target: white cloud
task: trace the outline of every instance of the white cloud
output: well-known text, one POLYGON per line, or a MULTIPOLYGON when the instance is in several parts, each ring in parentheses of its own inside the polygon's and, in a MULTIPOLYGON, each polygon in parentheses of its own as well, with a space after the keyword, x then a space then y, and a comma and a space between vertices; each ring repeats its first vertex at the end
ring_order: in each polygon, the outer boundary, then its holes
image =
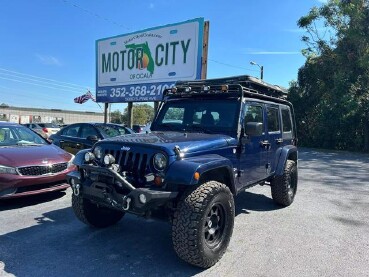
POLYGON ((36 54, 35 55, 42 64, 47 65, 58 66, 62 66, 62 63, 55 57, 50 55, 46 55, 36 54))

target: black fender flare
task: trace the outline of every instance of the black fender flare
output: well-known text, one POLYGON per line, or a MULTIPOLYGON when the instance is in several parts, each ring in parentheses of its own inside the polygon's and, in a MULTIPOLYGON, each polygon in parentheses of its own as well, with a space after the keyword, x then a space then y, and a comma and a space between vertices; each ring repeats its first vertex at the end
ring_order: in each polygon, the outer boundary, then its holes
POLYGON ((285 166, 287 160, 292 160, 296 162, 297 165, 298 157, 298 152, 297 147, 292 145, 288 145, 278 149, 276 157, 276 166, 275 175, 281 176, 283 174, 285 166))
POLYGON ((85 162, 85 155, 87 152, 91 152, 91 149, 83 149, 76 153, 75 157, 73 161, 73 164, 77 166, 80 166, 84 164, 85 162))
POLYGON ((232 162, 228 159, 216 154, 211 154, 207 155, 204 155, 177 160, 171 164, 166 174, 165 179, 166 183, 170 184, 187 185, 198 185, 202 175, 210 171, 215 170, 226 170, 230 181, 230 189, 234 194, 235 190, 235 183, 233 170, 233 166, 232 162), (194 175, 197 171, 200 175, 200 179, 195 179, 194 175))

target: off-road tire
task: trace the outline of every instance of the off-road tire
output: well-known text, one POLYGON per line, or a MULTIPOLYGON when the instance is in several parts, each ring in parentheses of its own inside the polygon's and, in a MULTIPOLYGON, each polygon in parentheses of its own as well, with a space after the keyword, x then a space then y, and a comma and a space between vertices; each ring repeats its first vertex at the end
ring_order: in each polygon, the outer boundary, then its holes
POLYGON ((75 214, 79 220, 86 224, 94 227, 101 228, 107 227, 115 224, 123 217, 125 213, 120 211, 98 206, 98 205, 93 203, 88 199, 72 194, 72 207, 75 214))
POLYGON ((209 181, 199 186, 194 190, 187 191, 182 197, 173 216, 172 231, 172 240, 174 248, 178 256, 185 261, 193 265, 204 268, 208 268, 214 265, 224 254, 228 246, 233 231, 235 211, 233 196, 229 188, 225 185, 215 181, 209 181))
POLYGON ((291 205, 294 200, 296 194, 298 177, 296 162, 291 160, 287 160, 284 170, 283 175, 277 176, 272 180, 271 185, 271 191, 273 200, 278 204, 283 206, 287 206, 291 205))

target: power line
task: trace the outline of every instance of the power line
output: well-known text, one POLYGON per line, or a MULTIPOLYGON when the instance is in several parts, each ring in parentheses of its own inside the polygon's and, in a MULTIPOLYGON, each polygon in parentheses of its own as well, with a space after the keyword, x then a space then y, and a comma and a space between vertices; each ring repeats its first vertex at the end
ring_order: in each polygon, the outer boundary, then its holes
POLYGON ((101 16, 98 14, 94 12, 88 10, 70 1, 65 0, 61 0, 65 3, 77 9, 81 10, 86 13, 100 19, 113 24, 120 27, 125 29, 129 31, 131 31, 131 29, 113 20, 111 20, 108 18, 101 16))
MULTIPOLYGON (((59 101, 55 101, 48 99, 43 98, 45 97, 41 97, 36 95, 32 95, 32 99, 39 99, 43 100, 47 103, 56 103, 60 105, 61 102, 59 101)), ((20 93, 15 93, 13 92, 10 94, 15 95, 21 97, 25 97, 23 96, 29 97, 29 92, 28 92, 17 90, 14 91, 18 92, 20 93)), ((96 106, 91 103, 85 103, 85 104, 83 107, 84 109, 89 108, 96 108, 96 106)), ((0 86, 0 92, 8 93, 10 91, 2 90, 5 89, 10 89, 2 86, 0 86)), ((48 106, 37 104, 37 106, 46 108, 50 108, 50 105, 48 106)), ((71 99, 71 102, 73 102, 73 99, 71 99)), ((69 103, 64 103, 67 104, 69 103)), ((3 102, 2 100, 1 102, 3 102)))
POLYGON ((81 85, 68 82, 58 81, 59 80, 50 79, 33 75, 22 73, 16 71, 10 70, 3 68, 0 67, 0 71, 3 71, 15 74, 15 75, 19 75, 33 78, 43 80, 49 81, 57 83, 62 84, 73 86, 80 88, 87 89, 85 88, 89 86, 83 86, 81 85))
MULTIPOLYGON (((67 91, 76 90, 76 89, 80 90, 80 88, 69 86, 64 85, 55 83, 52 83, 48 81, 44 81, 32 78, 29 78, 15 75, 11 73, 6 73, 0 72, 0 76, 6 78, 10 77, 10 78, 14 78, 17 80, 27 81, 31 81, 36 82, 33 84, 37 84, 37 83, 49 85, 55 86, 55 88, 64 88, 69 90, 67 91)), ((12 80, 14 79, 10 79, 12 80)), ((84 89, 86 89, 85 87, 84 89)))
POLYGON ((258 72, 259 72, 258 70, 246 68, 245 67, 237 66, 221 62, 211 59, 207 59, 210 61, 214 62, 218 64, 224 65, 229 67, 241 69, 249 71, 258 72))
POLYGON ((29 82, 21 80, 14 79, 10 78, 2 77, 0 75, 0 79, 22 83, 32 85, 43 87, 51 89, 59 90, 63 91, 72 92, 80 94, 82 92, 80 91, 73 91, 62 88, 54 87, 40 84, 36 83, 29 82))

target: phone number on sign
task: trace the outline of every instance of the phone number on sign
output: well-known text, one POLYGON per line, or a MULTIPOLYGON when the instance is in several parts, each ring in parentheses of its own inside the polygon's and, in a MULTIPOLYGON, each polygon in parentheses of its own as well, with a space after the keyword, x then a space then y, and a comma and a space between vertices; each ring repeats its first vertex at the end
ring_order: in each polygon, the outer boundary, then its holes
POLYGON ((169 88, 173 88, 174 84, 168 85, 170 84, 158 85, 154 84, 150 85, 126 86, 117 88, 110 88, 109 91, 109 97, 113 98, 118 97, 144 97, 157 96, 162 95, 164 90, 169 88))

